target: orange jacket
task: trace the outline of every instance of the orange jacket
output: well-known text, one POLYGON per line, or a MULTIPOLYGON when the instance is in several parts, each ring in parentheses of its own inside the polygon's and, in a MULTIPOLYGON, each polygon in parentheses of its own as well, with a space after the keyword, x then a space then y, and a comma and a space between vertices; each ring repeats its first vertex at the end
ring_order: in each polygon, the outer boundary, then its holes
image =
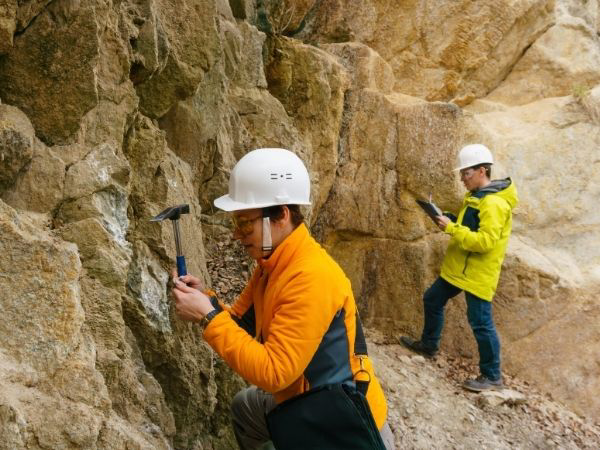
MULTIPOLYGON (((229 312, 218 313, 205 328, 204 338, 232 369, 249 382, 274 395, 277 404, 318 385, 347 381, 360 370, 360 360, 354 353, 354 342, 356 331, 356 306, 350 283, 341 268, 310 235, 303 223, 292 232, 254 272, 248 284, 229 312), (241 319, 251 317, 255 331, 252 335, 238 324, 241 319)), ((371 380, 366 396, 377 425, 380 429, 387 417, 387 406, 382 389, 374 374, 373 366, 368 358, 363 358, 363 368, 369 372, 371 380)))

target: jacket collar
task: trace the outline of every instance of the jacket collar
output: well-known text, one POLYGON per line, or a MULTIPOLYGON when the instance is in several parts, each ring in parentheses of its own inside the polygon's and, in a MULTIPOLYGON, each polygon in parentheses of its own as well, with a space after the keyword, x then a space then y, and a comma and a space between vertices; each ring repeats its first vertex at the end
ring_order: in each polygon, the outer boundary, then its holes
POLYGON ((299 248, 303 245, 310 236, 309 232, 305 224, 303 222, 294 230, 278 245, 270 256, 266 259, 262 259, 258 261, 259 264, 263 270, 270 274, 274 272, 277 267, 285 267, 290 261, 297 250, 299 248))

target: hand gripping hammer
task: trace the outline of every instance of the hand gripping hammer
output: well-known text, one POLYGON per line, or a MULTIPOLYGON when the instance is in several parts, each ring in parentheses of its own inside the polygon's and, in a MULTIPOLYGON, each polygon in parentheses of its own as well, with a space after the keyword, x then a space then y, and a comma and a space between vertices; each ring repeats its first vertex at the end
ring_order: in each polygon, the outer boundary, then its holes
POLYGON ((178 276, 183 276, 187 274, 185 259, 182 250, 179 225, 179 221, 181 214, 189 214, 189 204, 182 204, 177 206, 169 207, 156 216, 149 221, 155 222, 162 221, 169 218, 173 224, 174 233, 177 257, 176 255, 176 260, 178 276))

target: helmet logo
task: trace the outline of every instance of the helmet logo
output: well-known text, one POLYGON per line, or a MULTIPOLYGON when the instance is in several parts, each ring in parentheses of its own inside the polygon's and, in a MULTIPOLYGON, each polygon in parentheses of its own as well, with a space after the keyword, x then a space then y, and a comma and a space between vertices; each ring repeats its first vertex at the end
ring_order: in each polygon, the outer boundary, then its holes
POLYGON ((292 174, 290 173, 279 173, 281 174, 275 173, 270 173, 270 179, 273 180, 282 179, 291 180, 292 178, 292 174))

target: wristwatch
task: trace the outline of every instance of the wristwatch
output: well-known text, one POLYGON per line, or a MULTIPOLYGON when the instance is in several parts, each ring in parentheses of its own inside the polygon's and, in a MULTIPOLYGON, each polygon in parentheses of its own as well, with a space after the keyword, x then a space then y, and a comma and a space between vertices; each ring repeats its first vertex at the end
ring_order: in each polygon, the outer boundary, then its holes
POLYGON ((214 317, 221 312, 221 311, 217 309, 214 309, 204 316, 201 323, 205 326, 207 326, 214 317))

